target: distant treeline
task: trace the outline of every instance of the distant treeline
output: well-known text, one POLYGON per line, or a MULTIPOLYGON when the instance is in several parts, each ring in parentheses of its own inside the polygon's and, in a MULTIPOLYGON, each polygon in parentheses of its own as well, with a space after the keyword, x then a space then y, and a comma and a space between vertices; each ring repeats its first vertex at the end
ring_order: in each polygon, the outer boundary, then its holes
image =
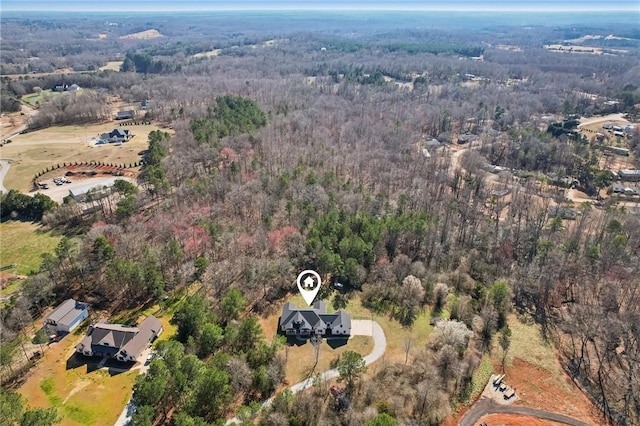
POLYGON ((430 43, 408 42, 384 43, 378 44, 355 40, 349 40, 341 39, 327 42, 322 46, 328 50, 349 53, 356 52, 370 48, 377 47, 381 49, 385 52, 403 52, 411 54, 427 53, 436 54, 458 54, 463 56, 472 57, 479 56, 484 52, 484 48, 479 46, 473 46, 445 43, 430 43))
POLYGON ((382 47, 388 52, 405 52, 410 54, 429 53, 437 55, 440 54, 458 54, 463 56, 474 57, 480 56, 484 52, 484 48, 476 46, 463 46, 452 44, 433 44, 411 43, 391 43, 382 47))

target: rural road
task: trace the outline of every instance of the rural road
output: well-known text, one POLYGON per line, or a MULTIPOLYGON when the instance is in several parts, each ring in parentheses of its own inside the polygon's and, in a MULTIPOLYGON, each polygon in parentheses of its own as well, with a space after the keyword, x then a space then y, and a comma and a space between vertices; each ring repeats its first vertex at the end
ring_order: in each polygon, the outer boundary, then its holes
MULTIPOLYGON (((365 365, 369 365, 382 357, 386 349, 386 338, 383 330, 377 322, 370 320, 352 320, 352 329, 351 336, 369 336, 373 337, 374 343, 374 347, 371 353, 364 357, 365 365)), ((292 393, 296 393, 312 386, 315 380, 313 377, 296 384, 288 388, 292 393)), ((323 382, 339 376, 337 369, 331 369, 322 373, 320 377, 323 382)), ((236 417, 226 421, 226 425, 231 425, 241 422, 236 417)), ((263 403, 262 408, 269 407, 273 399, 273 397, 263 403)))
POLYGON ((519 406, 497 404, 489 399, 483 398, 474 404, 471 408, 462 418, 458 424, 460 426, 475 426, 479 419, 488 414, 513 414, 527 416, 556 422, 572 426, 593 426, 588 423, 583 422, 568 416, 543 410, 519 406))

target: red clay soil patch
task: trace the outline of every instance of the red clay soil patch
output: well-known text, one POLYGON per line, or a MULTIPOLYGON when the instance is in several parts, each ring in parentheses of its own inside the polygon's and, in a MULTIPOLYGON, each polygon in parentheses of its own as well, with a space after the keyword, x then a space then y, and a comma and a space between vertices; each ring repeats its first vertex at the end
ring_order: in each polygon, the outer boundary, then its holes
MULTIPOLYGON (((604 424, 598 411, 590 401, 564 372, 559 377, 546 370, 529 363, 518 358, 514 358, 511 366, 506 368, 505 382, 518 393, 519 399, 514 404, 567 415, 587 423, 595 425, 604 424)), ((488 426, 507 425, 519 426, 554 425, 559 424, 551 421, 538 419, 518 415, 494 414, 483 417, 477 424, 485 421, 488 426)), ((456 426, 460 420, 470 407, 460 407, 459 411, 448 417, 442 426, 456 426)), ((494 364, 494 371, 499 372, 502 367, 498 364, 494 364)))
POLYGON ((562 425, 561 423, 524 416, 509 414, 491 414, 482 417, 477 423, 480 424, 485 423, 489 426, 557 426, 562 425))
MULTIPOLYGON (((508 385, 515 389, 520 399, 513 404, 541 409, 567 415, 591 424, 600 424, 602 421, 597 410, 590 401, 565 373, 561 373, 560 377, 520 359, 515 358, 511 367, 507 367, 506 371, 507 375, 505 379, 508 385)), ((500 365, 494 365, 494 371, 500 371, 500 365)))

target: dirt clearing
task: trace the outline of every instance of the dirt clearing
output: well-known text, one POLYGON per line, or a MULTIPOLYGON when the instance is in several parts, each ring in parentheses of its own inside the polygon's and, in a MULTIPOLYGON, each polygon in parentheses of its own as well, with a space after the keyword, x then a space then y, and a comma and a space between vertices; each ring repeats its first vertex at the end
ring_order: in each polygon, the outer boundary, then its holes
MULTIPOLYGON (((525 322, 512 314, 508 319, 509 326, 512 332, 511 345, 507 355, 504 382, 517 392, 518 400, 512 405, 533 408, 566 415, 587 423, 595 425, 604 424, 598 411, 564 371, 559 363, 556 349, 543 339, 540 326, 529 321, 525 322)), ((517 415, 496 414, 483 417, 476 425, 484 421, 490 426, 503 425, 540 425, 557 425, 553 422, 517 415)), ((501 359, 502 351, 499 347, 496 338, 490 354, 493 372, 497 374, 502 372, 501 359)), ((444 426, 456 426, 469 407, 460 406, 459 411, 448 418, 444 426)))

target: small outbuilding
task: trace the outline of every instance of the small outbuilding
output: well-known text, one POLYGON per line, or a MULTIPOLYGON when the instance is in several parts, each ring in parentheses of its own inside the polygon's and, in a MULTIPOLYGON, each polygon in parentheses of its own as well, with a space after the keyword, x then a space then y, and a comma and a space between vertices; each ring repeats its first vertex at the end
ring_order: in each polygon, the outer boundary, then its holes
POLYGON ((133 119, 135 116, 135 112, 132 110, 124 110, 116 113, 116 120, 118 120, 133 119))
POLYGON ((69 333, 81 323, 84 319, 88 317, 88 310, 89 304, 77 301, 73 299, 68 299, 57 307, 54 311, 45 318, 44 323, 45 327, 46 327, 57 333, 69 333))
POLYGON ((632 170, 634 169, 623 169, 619 171, 620 180, 625 181, 640 181, 640 169, 632 170))

